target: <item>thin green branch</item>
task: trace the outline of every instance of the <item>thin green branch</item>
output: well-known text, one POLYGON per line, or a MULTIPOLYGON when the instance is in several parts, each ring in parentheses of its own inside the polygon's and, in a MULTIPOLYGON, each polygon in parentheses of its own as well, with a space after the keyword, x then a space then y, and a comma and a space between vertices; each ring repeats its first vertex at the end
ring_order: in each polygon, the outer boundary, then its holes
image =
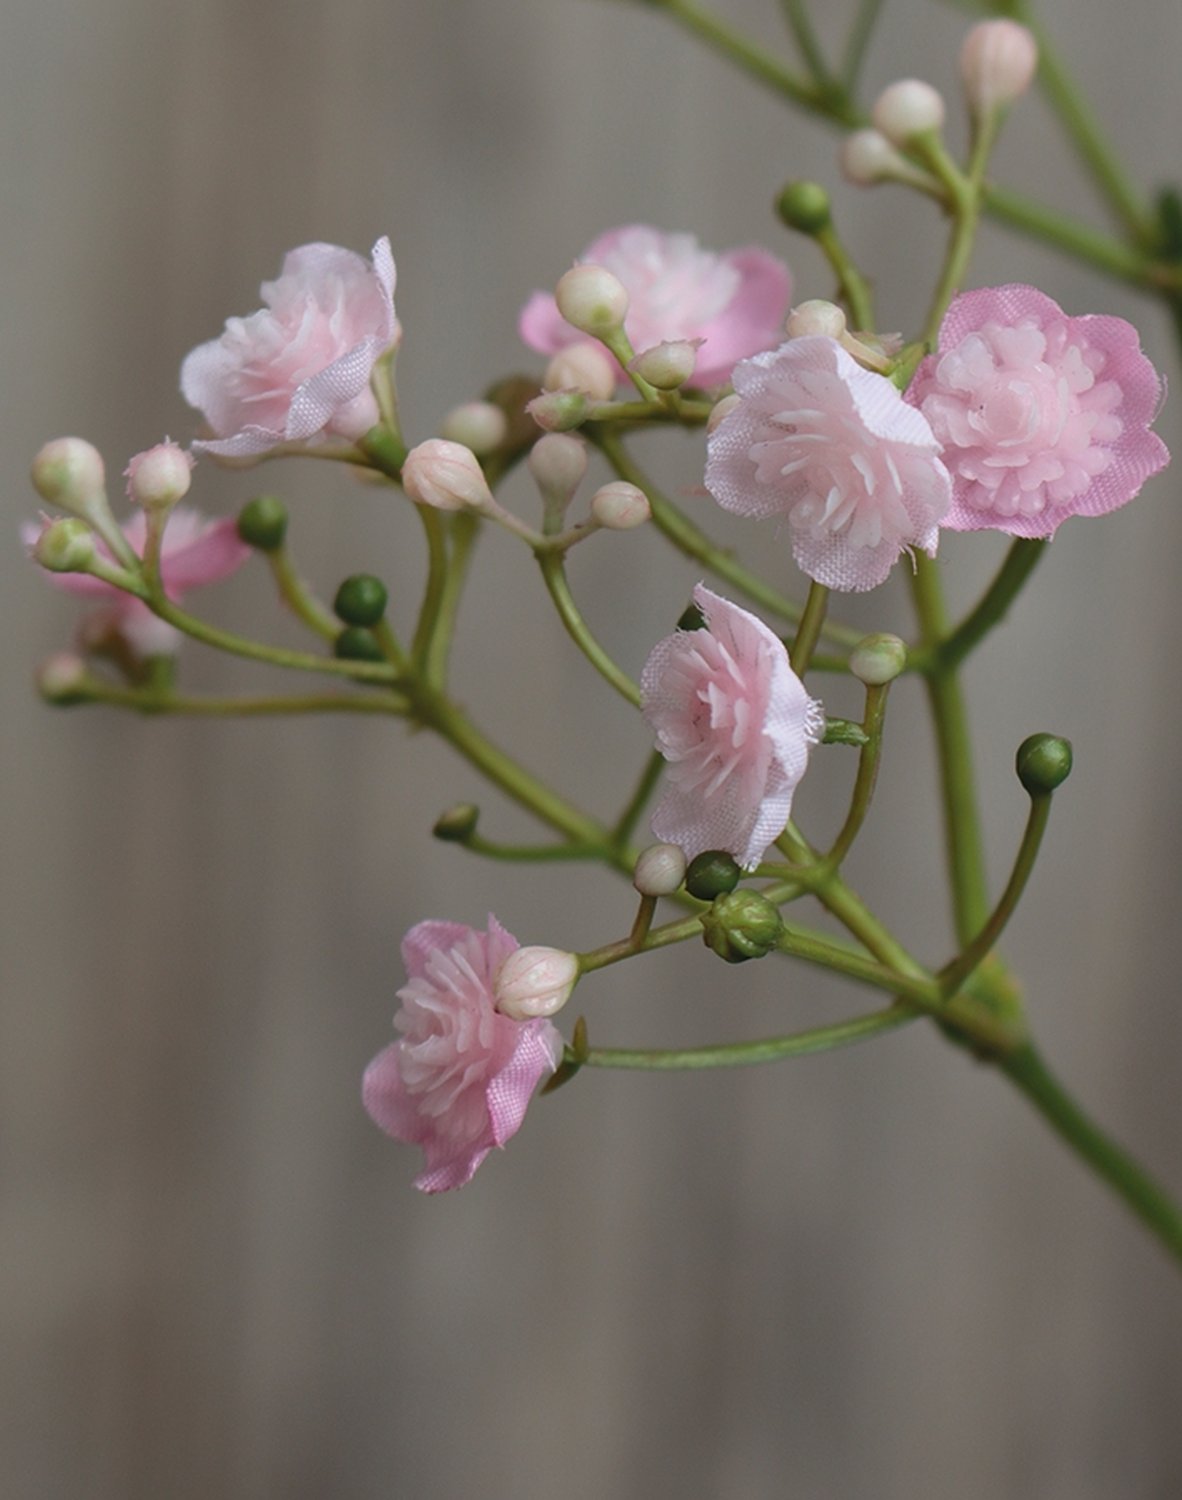
POLYGON ((665 764, 664 757, 655 749, 647 759, 634 791, 612 830, 612 841, 621 846, 628 842, 655 789, 665 764))
POLYGON ((614 661, 592 635, 573 598, 566 575, 561 554, 538 548, 536 555, 544 581, 567 633, 590 663, 610 685, 634 707, 640 707, 640 688, 614 661))
POLYGON ((839 70, 839 78, 847 93, 852 95, 857 86, 866 52, 881 12, 883 0, 861 0, 847 38, 839 70))
POLYGON ((1047 542, 1042 539, 1015 538, 1001 566, 978 603, 959 625, 934 648, 921 648, 909 660, 909 667, 926 674, 938 667, 943 671, 954 671, 996 626, 1000 624, 1045 552, 1047 542))

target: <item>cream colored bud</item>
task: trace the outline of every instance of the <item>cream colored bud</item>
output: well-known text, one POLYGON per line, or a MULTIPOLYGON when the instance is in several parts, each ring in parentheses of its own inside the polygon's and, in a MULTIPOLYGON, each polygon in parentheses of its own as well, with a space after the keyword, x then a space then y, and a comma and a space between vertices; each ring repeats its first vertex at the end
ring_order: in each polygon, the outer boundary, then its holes
POLYGON ((904 79, 889 85, 878 97, 872 111, 873 123, 892 144, 903 147, 918 135, 940 130, 944 124, 946 110, 943 97, 934 87, 920 80, 904 79))
POLYGON ((487 401, 471 401, 456 407, 445 417, 440 430, 441 438, 463 445, 478 456, 486 456, 501 446, 508 434, 508 419, 501 407, 487 401))
POLYGON ((402 480, 407 495, 416 503, 447 511, 470 509, 478 511, 485 510, 495 503, 478 461, 470 449, 458 443, 442 439, 430 439, 411 449, 402 467, 402 480))
POLYGON ((79 517, 69 517, 56 520, 46 526, 32 545, 31 556, 46 570, 54 572, 87 572, 96 555, 96 543, 89 525, 79 517))
POLYGON ((548 511, 561 515, 566 509, 586 474, 588 463, 587 446, 581 438, 561 433, 547 433, 538 439, 531 449, 527 465, 548 511))
POLYGON ((643 850, 636 861, 632 883, 641 896, 658 897, 672 895, 680 888, 685 878, 687 862, 684 852, 678 845, 670 843, 656 843, 643 850))
POLYGON ((1010 104, 1029 89, 1038 68, 1038 47, 1035 38, 1028 28, 1013 20, 997 19, 980 22, 967 33, 960 54, 960 68, 967 101, 972 115, 979 120, 1010 104))
POLYGON ((836 304, 820 299, 812 299, 801 304, 790 311, 786 324, 786 332, 789 338, 816 335, 824 336, 839 341, 846 332, 847 322, 844 312, 836 304))
POLYGON ((59 652, 50 656, 39 665, 36 675, 36 685, 41 696, 50 703, 65 703, 76 702, 83 695, 88 676, 88 669, 82 657, 72 652, 59 652))
POLYGON ((588 413, 587 398, 582 391, 573 389, 546 391, 526 404, 525 409, 537 424, 546 432, 566 432, 578 427, 586 420, 588 413))
POLYGON ((713 406, 707 419, 706 427, 707 435, 711 435, 725 418, 739 405, 740 399, 736 393, 724 397, 713 406))
POLYGON ((608 401, 615 395, 618 377, 615 362, 599 345, 580 341, 556 353, 547 367, 542 383, 544 391, 577 390, 593 401, 608 401))
POLYGON ((560 278, 555 290, 556 303, 563 318, 580 331, 600 337, 614 333, 622 327, 629 304, 628 293, 618 278, 604 267, 584 264, 573 267, 560 278))
POLYGON ((593 494, 590 507, 592 516, 600 526, 615 530, 631 530, 650 520, 651 508, 648 499, 639 487, 624 481, 614 481, 603 486, 593 494))
POLYGON ((166 442, 136 455, 130 460, 126 472, 128 497, 135 503, 148 510, 167 510, 176 504, 190 489, 193 460, 178 445, 166 442))
POLYGON ((684 384, 693 376, 696 360, 696 352, 703 339, 664 341, 638 354, 629 364, 629 369, 657 390, 673 390, 684 384))
POLYGON ((866 636, 851 652, 848 663, 851 673, 866 686, 882 686, 892 681, 901 674, 906 665, 907 655, 905 643, 897 636, 886 632, 866 636))
POLYGON ((498 1011, 514 1020, 527 1021, 554 1015, 565 1005, 581 972, 577 956, 569 952, 541 946, 529 946, 517 949, 507 958, 496 975, 493 987, 494 1004, 498 1011))
POLYGON ((64 437, 49 441, 38 451, 31 468, 32 484, 42 499, 76 515, 88 518, 95 502, 103 503, 104 495, 105 471, 102 457, 94 446, 85 440, 74 437, 64 437))
POLYGON ((879 130, 866 128, 854 132, 843 140, 839 155, 840 168, 847 180, 856 185, 867 186, 885 181, 905 179, 914 171, 895 148, 879 130))

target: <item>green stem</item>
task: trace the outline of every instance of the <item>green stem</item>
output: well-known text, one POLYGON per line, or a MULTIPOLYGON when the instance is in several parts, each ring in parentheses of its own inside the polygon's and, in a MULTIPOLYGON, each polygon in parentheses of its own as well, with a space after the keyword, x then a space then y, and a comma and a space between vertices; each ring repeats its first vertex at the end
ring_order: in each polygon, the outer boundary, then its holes
POLYGON ((412 642, 411 657, 416 670, 425 678, 444 597, 449 566, 444 519, 439 511, 429 505, 414 505, 423 527, 427 546, 428 562, 427 580, 412 642))
POLYGON ((867 685, 865 710, 862 727, 868 738, 860 751, 858 768, 847 817, 832 847, 824 859, 824 864, 836 870, 846 857, 863 824, 872 800, 880 761, 885 711, 889 685, 867 685))
POLYGON ((934 670, 954 671, 994 627, 1000 624, 1047 549, 1044 539, 1015 538, 1001 566, 978 603, 959 625, 933 648, 922 648, 909 657, 908 666, 925 674, 934 670))
POLYGON ((665 765, 664 758, 659 751, 654 750, 647 759, 635 789, 612 830, 612 842, 619 846, 625 845, 630 839, 637 823, 649 801, 665 765))
POLYGON ((839 72, 840 79, 848 94, 852 93, 857 84, 868 45, 881 11, 882 0, 861 0, 847 39, 839 72))
POLYGON ((480 529, 478 516, 461 511, 450 518, 450 557, 437 604, 434 625, 425 660, 425 680, 429 686, 441 690, 446 682, 449 662, 460 602, 469 564, 480 529))
POLYGON ((265 551, 265 558, 273 576, 280 598, 305 625, 326 640, 334 641, 341 631, 341 622, 315 598, 295 570, 290 554, 284 546, 265 551))
POLYGON ((1178 285, 1182 272, 1178 267, 1153 261, 1142 252, 1104 233, 1003 188, 989 184, 983 188, 983 204, 990 216, 1008 226, 1052 245, 1071 256, 1115 277, 1148 290, 1178 285))
POLYGON ((814 239, 825 256, 838 281, 839 294, 846 303, 853 327, 861 332, 871 332, 874 326, 873 296, 870 285, 845 247, 833 226, 829 224, 815 234, 814 239))
POLYGON ((407 714, 408 702, 402 695, 373 691, 355 695, 332 694, 244 697, 183 695, 120 687, 91 678, 80 688, 84 701, 131 709, 150 714, 214 717, 262 717, 324 712, 400 715, 407 714))
POLYGON ((833 81, 832 73, 818 41, 805 0, 780 0, 787 22, 803 61, 813 82, 821 89, 832 87, 833 81))
POLYGON ((543 862, 600 859, 602 851, 599 845, 572 843, 552 845, 510 845, 489 840, 478 834, 474 833, 461 842, 461 847, 482 856, 506 862, 543 862))
POLYGON ((790 664, 797 677, 803 679, 810 666, 812 655, 822 630, 827 610, 830 590, 813 579, 810 584, 805 606, 789 656, 790 664))
POLYGON ((612 659, 591 634, 571 594, 561 554, 539 548, 535 553, 544 581, 567 633, 587 659, 607 682, 633 706, 638 708, 640 701, 639 687, 612 659))

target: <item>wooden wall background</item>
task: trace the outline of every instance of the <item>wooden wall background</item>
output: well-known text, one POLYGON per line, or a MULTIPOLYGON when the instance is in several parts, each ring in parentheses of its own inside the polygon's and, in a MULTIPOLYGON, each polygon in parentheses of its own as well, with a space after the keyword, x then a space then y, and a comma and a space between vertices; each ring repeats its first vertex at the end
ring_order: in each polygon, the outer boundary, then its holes
MULTIPOLYGON (((415 1158, 374 1131, 356 1099, 362 1065, 389 1037, 401 932, 426 914, 480 923, 490 906, 524 940, 586 946, 622 931, 631 903, 607 880, 504 874, 430 841, 434 811, 479 789, 463 765, 395 725, 342 722, 203 724, 48 711, 29 692, 31 664, 68 640, 73 610, 22 561, 15 526, 35 508, 23 474, 36 444, 64 430, 90 435, 111 461, 192 427, 174 386, 181 355, 255 301, 286 247, 319 237, 363 249, 388 231, 398 260, 404 406, 416 437, 500 370, 526 364, 513 333, 518 305, 604 227, 634 219, 694 229, 713 247, 762 239, 792 257, 802 296, 829 290, 816 256, 778 234, 766 206, 787 176, 833 176, 834 139, 763 98, 643 8, 584 0, 8 0, 0 45, 3 294, 4 670, 0 1271, 4 1493, 16 1500, 374 1500, 380 1496, 633 1500, 649 1496, 1144 1500, 1180 1493, 1182 1289, 1175 1269, 1001 1084, 917 1028, 857 1051, 713 1078, 591 1076, 534 1109, 520 1137, 461 1194, 428 1201, 409 1189, 415 1158)), ((1037 727, 1074 737, 1079 769, 1061 798, 1032 894, 1009 942, 1051 1057, 1102 1119, 1182 1192, 1178 906, 1178 566, 1182 518, 1169 474, 1122 516, 1065 528, 1031 593, 971 673, 993 877, 1003 874, 1024 816, 1011 753, 1037 727)), ((500 536, 487 539, 467 616, 461 687, 495 733, 526 736, 534 763, 603 807, 642 739, 549 621, 525 558, 500 536)), ((861 1002, 795 968, 731 972, 683 951, 590 982, 581 996, 600 1042, 683 1042, 804 1025, 861 1002)), ((1166 1, 1046 0, 1043 10, 1123 151, 1152 183, 1178 174, 1180 10, 1166 1)), ((934 958, 946 947, 927 731, 898 694, 878 814, 853 867, 860 885, 934 958)), ((400 607, 417 585, 419 536, 397 504, 330 474, 290 465, 266 477, 292 497, 295 545, 325 590, 360 566, 387 572, 400 607)), ((634 670, 693 572, 674 566, 656 591, 652 539, 607 536, 579 557, 575 580, 634 670)), ((849 239, 877 268, 885 326, 913 323, 938 252, 934 215, 889 194, 836 190, 849 239)), ((975 278, 1036 280, 1071 308, 1133 315, 1158 363, 1177 371, 1164 321, 1132 294, 989 229, 975 278)), ((951 88, 962 17, 928 0, 900 0, 868 70, 872 86, 912 71, 951 88)), ((1019 114, 999 157, 999 177, 1074 210, 1089 201, 1040 104, 1019 114)), ((210 596, 210 610, 264 633, 284 632, 257 572, 210 596)), ((988 542, 950 538, 944 552, 951 585, 971 587, 996 561, 988 542)), ((192 649, 184 666, 195 686, 251 686, 257 675, 192 649)), ((196 498, 229 511, 260 482, 202 467, 196 498)), ((837 817, 845 768, 810 778, 809 826, 837 817)), ((774 39, 772 0, 736 0, 719 8, 774 39)), ((903 621, 897 589, 864 608, 867 623, 903 621)), ((694 483, 696 451, 674 443, 675 483, 694 483)), ((484 795, 489 824, 510 837, 523 824, 484 795)), ((1182 444, 1176 396, 1161 429, 1182 444)))

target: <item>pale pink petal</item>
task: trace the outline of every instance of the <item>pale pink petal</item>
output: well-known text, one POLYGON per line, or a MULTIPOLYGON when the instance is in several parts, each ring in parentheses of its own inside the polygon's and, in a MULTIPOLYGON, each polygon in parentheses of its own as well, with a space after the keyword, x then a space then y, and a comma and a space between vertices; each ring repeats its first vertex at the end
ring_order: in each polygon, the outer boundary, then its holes
POLYGON ((722 259, 739 272, 738 289, 723 313, 699 329, 696 336, 704 341, 698 353, 693 383, 705 387, 721 385, 728 381, 737 361, 776 345, 782 338, 784 321, 790 302, 792 282, 787 265, 757 246, 726 252, 722 259))

